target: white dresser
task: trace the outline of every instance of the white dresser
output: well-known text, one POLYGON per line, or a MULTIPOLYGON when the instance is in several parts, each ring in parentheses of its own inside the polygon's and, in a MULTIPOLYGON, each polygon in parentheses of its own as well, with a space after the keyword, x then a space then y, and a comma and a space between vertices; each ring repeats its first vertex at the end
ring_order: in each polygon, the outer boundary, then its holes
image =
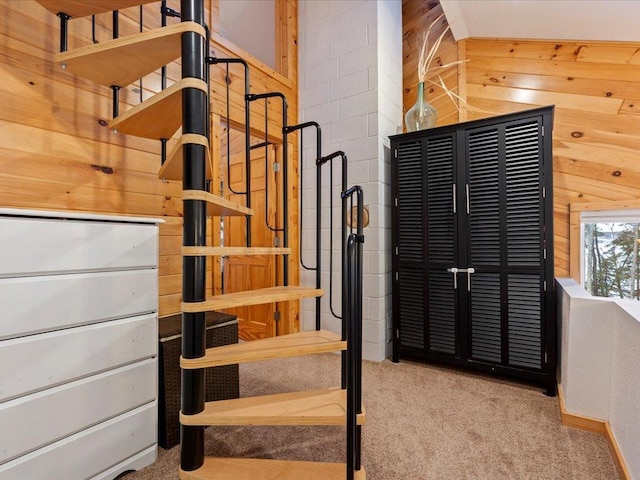
POLYGON ((62 212, 0 209, 0 480, 40 480, 111 479, 128 470, 137 470, 155 461, 157 444, 157 392, 158 224, 162 220, 62 212))

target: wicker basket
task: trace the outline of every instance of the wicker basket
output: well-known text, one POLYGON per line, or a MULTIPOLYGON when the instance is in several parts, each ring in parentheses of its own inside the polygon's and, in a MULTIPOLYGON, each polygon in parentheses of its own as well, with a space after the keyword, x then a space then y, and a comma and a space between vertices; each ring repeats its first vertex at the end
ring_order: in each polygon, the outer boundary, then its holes
MULTIPOLYGON (((158 442, 161 447, 168 449, 180 443, 180 427, 179 423, 181 379, 181 370, 179 364, 181 349, 181 314, 160 318, 159 323, 159 373, 158 442)), ((205 401, 214 401, 239 397, 239 381, 238 364, 205 369, 205 401)), ((215 312, 206 312, 207 329, 206 334, 206 344, 207 348, 235 343, 238 341, 238 322, 236 316, 215 312)))

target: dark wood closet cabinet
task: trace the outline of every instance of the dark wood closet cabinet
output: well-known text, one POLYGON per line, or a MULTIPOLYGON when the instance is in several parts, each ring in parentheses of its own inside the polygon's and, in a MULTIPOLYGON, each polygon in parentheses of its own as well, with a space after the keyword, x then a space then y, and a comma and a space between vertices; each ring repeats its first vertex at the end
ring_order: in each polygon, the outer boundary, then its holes
POLYGON ((391 137, 392 165, 392 223, 394 360, 412 357, 510 375, 545 386, 549 395, 554 395, 556 387, 556 323, 553 263, 552 134, 553 106, 400 135, 391 137))

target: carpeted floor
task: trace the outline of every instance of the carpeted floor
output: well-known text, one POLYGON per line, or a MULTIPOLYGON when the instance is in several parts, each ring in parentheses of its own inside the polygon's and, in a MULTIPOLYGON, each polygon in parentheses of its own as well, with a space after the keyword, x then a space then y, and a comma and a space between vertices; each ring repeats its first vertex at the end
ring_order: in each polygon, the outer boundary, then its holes
MULTIPOLYGON (((440 367, 404 362, 397 364, 386 361, 381 363, 363 362, 363 395, 367 421, 363 429, 363 460, 368 480, 489 479, 556 479, 613 480, 618 478, 604 437, 562 426, 559 417, 558 399, 545 396, 540 389, 440 367)), ((213 455, 344 462, 344 427, 209 427, 206 432, 205 454, 213 455)), ((339 385, 339 357, 333 353, 241 365, 241 396, 248 396, 339 385)), ((157 463, 140 471, 126 476, 126 480, 155 480, 176 479, 179 460, 179 446, 167 451, 160 449, 157 463)))

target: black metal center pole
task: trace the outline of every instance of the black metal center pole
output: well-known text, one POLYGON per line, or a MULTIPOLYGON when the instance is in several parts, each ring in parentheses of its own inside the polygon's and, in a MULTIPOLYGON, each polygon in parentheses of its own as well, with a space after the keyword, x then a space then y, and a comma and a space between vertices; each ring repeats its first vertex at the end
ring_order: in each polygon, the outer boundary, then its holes
MULTIPOLYGON (((208 95, 197 88, 185 88, 182 93, 183 133, 205 135, 206 131, 205 105, 208 95)), ((199 358, 205 355, 205 312, 190 313, 182 312, 182 356, 186 358, 199 358)), ((196 257, 184 256, 183 261, 183 303, 205 301, 206 256, 196 257)), ((196 32, 184 32, 182 36, 182 78, 195 78, 205 81, 204 69, 205 61, 204 38, 196 32)), ((204 246, 206 242, 206 205, 204 201, 196 200, 184 200, 184 219, 183 246, 204 246)), ((197 144, 185 144, 183 148, 183 190, 206 190, 205 165, 205 147, 197 144)), ((185 471, 196 470, 204 464, 204 426, 181 426, 181 468, 185 471)), ((182 370, 181 409, 182 413, 187 415, 201 412, 204 408, 204 369, 182 370)), ((204 25, 204 0, 181 0, 182 21, 192 21, 204 25)))
POLYGON ((60 52, 66 52, 68 49, 68 21, 71 17, 67 14, 63 12, 59 12, 57 15, 60 19, 60 52))

